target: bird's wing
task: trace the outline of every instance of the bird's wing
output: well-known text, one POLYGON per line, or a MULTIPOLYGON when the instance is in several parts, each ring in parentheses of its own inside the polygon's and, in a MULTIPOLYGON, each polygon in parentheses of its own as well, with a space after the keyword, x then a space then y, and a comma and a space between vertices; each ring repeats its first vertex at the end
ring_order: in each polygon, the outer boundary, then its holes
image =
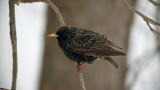
POLYGON ((76 52, 90 56, 95 56, 99 57, 106 56, 112 56, 121 55, 125 55, 125 54, 114 49, 111 47, 119 47, 115 45, 109 41, 107 39, 104 35, 100 35, 96 33, 91 33, 89 34, 81 35, 76 37, 76 38, 73 39, 68 42, 67 48, 72 49, 72 51, 76 52))

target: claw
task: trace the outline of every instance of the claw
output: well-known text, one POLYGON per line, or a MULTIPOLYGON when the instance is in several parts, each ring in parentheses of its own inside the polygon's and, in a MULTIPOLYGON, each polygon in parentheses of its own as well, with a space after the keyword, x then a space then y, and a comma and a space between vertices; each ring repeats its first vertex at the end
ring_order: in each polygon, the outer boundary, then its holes
POLYGON ((89 61, 87 61, 85 62, 84 62, 80 64, 77 65, 77 71, 78 73, 81 68, 83 71, 83 68, 82 66, 86 63, 89 61))

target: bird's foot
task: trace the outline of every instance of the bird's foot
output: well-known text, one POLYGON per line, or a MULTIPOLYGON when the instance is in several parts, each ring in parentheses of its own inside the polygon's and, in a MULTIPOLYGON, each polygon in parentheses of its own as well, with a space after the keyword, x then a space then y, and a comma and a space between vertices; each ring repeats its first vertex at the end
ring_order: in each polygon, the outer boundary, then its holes
POLYGON ((84 62, 80 64, 77 65, 77 71, 78 73, 81 68, 83 71, 83 68, 82 66, 86 63, 89 61, 87 61, 85 62, 84 62))

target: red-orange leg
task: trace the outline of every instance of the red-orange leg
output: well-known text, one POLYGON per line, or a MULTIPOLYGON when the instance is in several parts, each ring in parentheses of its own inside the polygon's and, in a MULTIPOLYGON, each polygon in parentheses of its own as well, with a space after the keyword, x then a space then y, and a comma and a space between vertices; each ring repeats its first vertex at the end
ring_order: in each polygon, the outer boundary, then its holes
POLYGON ((87 61, 85 62, 84 62, 80 64, 77 65, 77 71, 78 73, 81 68, 83 71, 83 68, 82 66, 86 63, 89 61, 87 61))

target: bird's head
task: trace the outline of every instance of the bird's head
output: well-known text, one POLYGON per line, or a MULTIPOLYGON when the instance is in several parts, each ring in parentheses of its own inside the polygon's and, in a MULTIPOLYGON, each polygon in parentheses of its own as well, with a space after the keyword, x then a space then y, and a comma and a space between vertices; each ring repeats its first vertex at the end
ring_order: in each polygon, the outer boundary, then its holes
POLYGON ((66 26, 63 26, 59 28, 56 33, 50 34, 49 37, 57 37, 57 38, 60 44, 61 43, 66 43, 67 42, 74 37, 76 36, 74 35, 76 35, 74 30, 69 30, 71 29, 66 26))

